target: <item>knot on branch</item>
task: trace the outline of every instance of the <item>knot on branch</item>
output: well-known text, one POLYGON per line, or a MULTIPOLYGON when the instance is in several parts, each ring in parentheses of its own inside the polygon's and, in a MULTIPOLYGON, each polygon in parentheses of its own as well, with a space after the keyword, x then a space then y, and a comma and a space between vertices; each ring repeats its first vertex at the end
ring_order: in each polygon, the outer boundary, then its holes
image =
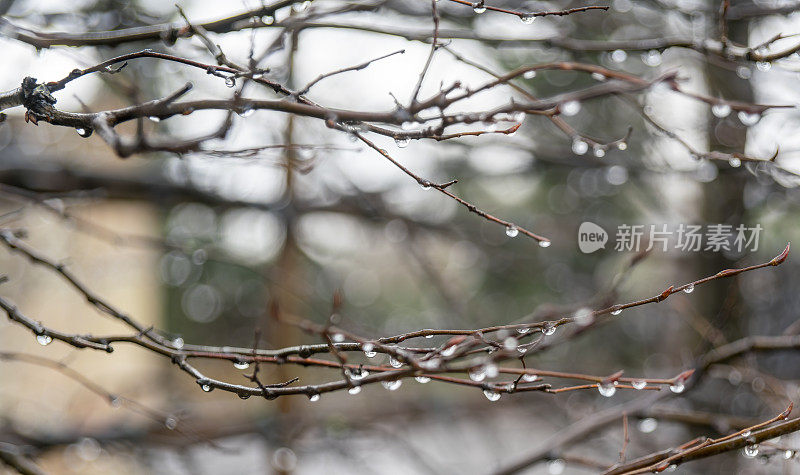
POLYGON ((26 120, 31 120, 35 125, 38 119, 47 119, 52 117, 53 106, 57 101, 46 84, 37 83, 36 78, 29 77, 25 77, 22 82, 21 88, 23 105, 29 111, 26 115, 26 120))

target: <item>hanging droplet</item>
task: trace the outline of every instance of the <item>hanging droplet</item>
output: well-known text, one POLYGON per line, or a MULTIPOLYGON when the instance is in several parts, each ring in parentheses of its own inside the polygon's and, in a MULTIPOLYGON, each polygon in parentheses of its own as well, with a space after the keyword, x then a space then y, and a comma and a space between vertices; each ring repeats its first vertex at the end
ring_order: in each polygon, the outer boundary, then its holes
POLYGON ((523 73, 523 78, 527 79, 531 79, 535 77, 536 77, 537 74, 536 70, 529 70, 523 73))
POLYGON ((547 336, 553 335, 554 334, 556 330, 556 326, 553 325, 548 323, 542 329, 542 333, 547 336))
POLYGON ((355 395, 360 393, 362 389, 360 386, 354 386, 348 390, 348 393, 352 395, 355 395))
POLYGON ((620 314, 621 314, 622 310, 621 308, 616 308, 610 312, 612 314, 610 315, 616 316, 620 314))
POLYGON ((566 462, 562 459, 554 459, 548 463, 548 473, 551 475, 560 475, 565 472, 566 466, 566 462))
POLYGON ((588 143, 583 140, 579 138, 573 139, 572 147, 572 151, 577 155, 584 155, 588 150, 588 143))
POLYGON ((670 390, 674 393, 681 393, 684 391, 685 387, 684 383, 681 381, 677 381, 675 382, 669 386, 670 390))
POLYGON ((659 66, 662 62, 662 56, 660 52, 656 50, 651 50, 646 53, 642 55, 642 61, 647 65, 653 67, 659 66))
POLYGON ((237 360, 238 361, 234 361, 233 365, 236 369, 243 370, 248 368, 250 364, 249 363, 249 362, 237 360))
POLYGON ((538 375, 530 373, 525 373, 522 377, 523 380, 527 382, 534 382, 538 380, 538 375))
POLYGON ((641 390, 643 389, 647 386, 647 382, 643 380, 636 380, 631 383, 635 390, 641 390))
POLYGON ((359 370, 361 371, 353 372, 347 372, 351 374, 350 375, 351 379, 355 380, 359 380, 363 379, 369 375, 369 371, 368 371, 364 369, 359 370))
POLYGON ((87 138, 92 135, 93 130, 89 128, 76 128, 76 133, 83 138, 87 138))
POLYGON ((505 232, 507 236, 512 237, 516 237, 519 233, 519 231, 517 227, 513 225, 510 225, 506 227, 505 232))
POLYGON ((750 430, 746 430, 740 435, 744 438, 746 438, 750 436, 751 435, 751 431, 750 430))
POLYGON ((390 391, 394 391, 398 389, 402 384, 402 380, 395 380, 393 381, 382 381, 381 383, 383 387, 390 391))
POLYGON ((484 389, 483 392, 486 398, 490 401, 494 402, 500 399, 501 395, 500 393, 488 389, 484 389))
POLYGON ((767 62, 759 61, 761 62, 756 62, 756 68, 760 71, 765 72, 770 70, 772 65, 770 64, 772 63, 767 62))
POLYGON ((321 399, 321 395, 319 393, 315 393, 308 396, 310 402, 316 402, 320 400, 321 399))
POLYGON ((753 458, 757 456, 759 452, 759 448, 757 444, 753 444, 745 446, 743 451, 745 456, 749 458, 753 458))
POLYGON ((203 384, 201 387, 201 389, 205 392, 210 392, 214 389, 213 388, 211 385, 207 384, 203 384))
POLYGON ((619 63, 624 62, 627 58, 627 54, 624 50, 619 49, 615 50, 611 53, 611 61, 619 63))
POLYGON ((595 157, 600 158, 604 157, 606 154, 605 148, 604 148, 600 146, 595 146, 593 149, 593 153, 595 157))
POLYGON ((420 186, 424 190, 430 190, 432 187, 433 186, 429 183, 431 182, 423 181, 420 186))
POLYGON ((479 382, 483 381, 486 377, 486 372, 484 366, 479 366, 469 370, 469 378, 475 382, 479 382))
POLYGON ((424 335, 426 336, 423 338, 427 339, 431 339, 435 336, 431 334, 428 335, 424 335))
POLYGON ((517 352, 521 353, 522 354, 526 353, 528 349, 527 347, 521 345, 516 348, 517 352))
POLYGON ((161 121, 160 117, 156 116, 148 116, 149 120, 155 123, 157 123, 161 121))
POLYGON ((339 343, 343 342, 345 339, 344 335, 339 333, 333 333, 335 334, 331 335, 331 338, 334 342, 339 343))
POLYGON ((741 166, 741 161, 739 158, 735 157, 734 157, 729 160, 729 165, 734 168, 737 168, 741 166))
POLYGON ((243 400, 249 399, 251 395, 247 393, 240 393, 239 392, 238 397, 243 400))
POLYGON ((431 378, 423 376, 419 376, 415 377, 415 379, 418 383, 425 384, 431 381, 431 378))
POLYGON ((243 106, 238 113, 239 116, 245 118, 251 116, 255 111, 256 110, 251 107, 253 106, 243 106))
POLYGON ((794 457, 795 453, 793 450, 786 450, 783 455, 784 460, 788 460, 794 457))
POLYGON ((655 431, 658 425, 658 421, 653 418, 646 418, 641 420, 638 426, 639 431, 643 433, 651 433, 655 431))
POLYGON ((400 148, 404 148, 407 147, 410 142, 410 139, 406 138, 396 138, 395 141, 396 145, 400 148))
POLYGON ((480 3, 475 4, 473 8, 473 11, 477 14, 481 14, 485 12, 486 8, 483 4, 483 2, 478 2, 480 3))
POLYGON ((364 353, 367 358, 372 358, 376 356, 378 352, 374 350, 374 345, 370 343, 366 343, 361 346, 364 352, 364 353))
POLYGON ((175 339, 174 339, 172 343, 174 347, 175 348, 179 350, 183 348, 184 344, 184 342, 183 338, 179 337, 175 339))
POLYGON ((233 88, 235 85, 235 78, 231 76, 229 76, 225 78, 225 85, 230 88, 233 88))
POLYGON ((566 116, 573 116, 577 114, 581 110, 581 106, 580 102, 576 101, 569 101, 560 105, 559 109, 562 114, 566 116))
POLYGON ((403 366, 403 362, 399 360, 392 356, 389 356, 389 364, 394 368, 399 368, 403 366))
POLYGON ((593 72, 591 75, 591 76, 594 80, 602 82, 603 81, 607 80, 607 78, 604 74, 597 72, 593 72))
POLYGON ((536 19, 535 15, 531 14, 524 14, 520 16, 521 21, 525 24, 532 24, 535 20, 536 19))
POLYGON ((616 391, 616 386, 612 383, 600 383, 597 387, 601 395, 605 397, 610 397, 614 395, 616 391))
POLYGON ((36 337, 37 341, 40 345, 45 346, 51 343, 53 338, 48 335, 43 334, 41 335, 37 335, 36 337))
POLYGON ((738 118, 741 123, 746 126, 752 126, 759 122, 761 116, 758 112, 750 113, 743 111, 739 111, 737 115, 738 118))
POLYGON ((540 247, 545 248, 550 247, 551 243, 552 245, 551 241, 547 240, 543 240, 538 242, 540 247))
POLYGON ((617 144, 617 148, 622 151, 626 150, 628 146, 626 142, 622 141, 617 144))
POLYGON ((727 104, 723 104, 720 103, 712 105, 711 111, 713 115, 718 118, 723 118, 728 116, 731 112, 731 107, 727 104))
POLYGON ((524 334, 528 332, 529 330, 529 328, 525 327, 521 327, 523 328, 518 328, 516 329, 517 333, 522 334, 524 334))
POLYGON ((693 283, 691 284, 689 284, 684 290, 685 293, 689 294, 693 292, 695 287, 693 283))

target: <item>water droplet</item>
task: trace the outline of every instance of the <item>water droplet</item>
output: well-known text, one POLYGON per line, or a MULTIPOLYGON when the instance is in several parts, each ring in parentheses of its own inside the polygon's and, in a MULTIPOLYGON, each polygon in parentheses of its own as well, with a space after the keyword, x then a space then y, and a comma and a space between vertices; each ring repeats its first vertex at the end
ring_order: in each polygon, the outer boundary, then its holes
POLYGON ((662 56, 660 52, 656 50, 651 50, 642 55, 642 61, 647 65, 653 67, 659 66, 662 62, 662 56))
POLYGON ((239 392, 238 397, 243 400, 249 399, 251 395, 248 393, 240 393, 239 392))
POLYGON ((595 146, 593 149, 593 153, 597 158, 601 158, 605 156, 606 154, 606 149, 600 146, 595 146))
POLYGON ((499 400, 501 396, 501 394, 497 392, 488 389, 484 389, 483 392, 485 396, 488 400, 493 402, 499 400))
POLYGON ((753 458, 757 456, 759 452, 759 448, 757 444, 753 444, 745 446, 743 451, 745 456, 749 458, 753 458))
POLYGON ((759 122, 761 117, 759 113, 755 112, 756 113, 749 113, 745 111, 739 111, 737 115, 738 118, 741 123, 746 126, 752 126, 759 122))
POLYGON ((746 438, 750 436, 751 435, 751 431, 750 430, 746 430, 740 435, 744 438, 746 438))
POLYGON ((635 390, 641 390, 643 389, 647 386, 647 382, 643 380, 636 380, 631 383, 635 390))
POLYGON ((485 12, 486 11, 486 7, 482 4, 484 3, 478 3, 473 7, 473 11, 477 14, 481 14, 485 12))
POLYGON ((525 24, 531 24, 535 21, 536 17, 532 14, 524 14, 520 16, 521 21, 525 24))
POLYGON ((235 85, 235 78, 231 76, 229 76, 225 78, 225 85, 230 88, 233 88, 235 85))
POLYGON ((306 0, 308 1, 294 3, 292 6, 292 10, 295 12, 299 13, 305 11, 311 3, 311 1, 306 0))
POLYGON ((516 329, 517 333, 522 334, 524 334, 528 332, 529 330, 529 328, 525 327, 521 327, 523 328, 518 328, 516 329))
POLYGON ((684 383, 681 381, 677 381, 675 382, 669 386, 670 390, 674 393, 681 393, 684 391, 685 387, 684 383))
POLYGON ((174 339, 172 343, 174 348, 178 349, 179 350, 183 348, 185 342, 184 342, 183 338, 179 337, 175 339, 174 339))
POLYGON ((155 123, 157 123, 161 121, 160 117, 156 116, 148 116, 149 120, 155 123))
POLYGON ((617 148, 622 151, 626 150, 628 146, 626 142, 622 141, 617 144, 617 148))
POLYGON ((348 370, 348 373, 353 380, 359 380, 363 379, 369 375, 369 371, 368 371, 364 369, 360 369, 362 370, 352 371, 352 372, 348 370))
POLYGON ((665 471, 668 472, 673 472, 677 470, 677 464, 670 464, 666 469, 665 471))
POLYGON ((484 366, 479 366, 469 370, 469 376, 471 380, 478 382, 483 381, 486 377, 486 372, 484 366))
POLYGON ((334 342, 339 343, 343 342, 345 339, 344 335, 339 333, 333 333, 335 334, 331 335, 331 338, 334 342))
POLYGON ((396 145, 400 148, 404 148, 407 147, 410 142, 410 139, 406 138, 396 138, 395 141, 396 145))
POLYGON ((315 393, 308 396, 310 402, 316 402, 320 400, 321 399, 321 395, 319 393, 315 393))
POLYGON ((252 116, 255 111, 251 106, 243 106, 238 113, 239 116, 245 118, 251 116, 252 116))
POLYGON ((201 387, 201 389, 205 392, 210 392, 214 389, 213 388, 211 385, 207 384, 203 384, 201 387))
POLYGON ((552 242, 548 240, 541 240, 543 241, 539 241, 539 246, 543 248, 546 248, 551 246, 552 242))
POLYGON ((783 455, 784 460, 788 460, 794 457, 795 453, 793 450, 786 450, 783 455))
POLYGON ((512 237, 516 237, 519 233, 519 229, 515 226, 511 225, 506 227, 505 232, 507 236, 512 237))
POLYGON ((165 427, 169 430, 173 430, 177 427, 178 421, 174 416, 169 416, 165 419, 164 423, 165 427))
POLYGON ((569 102, 562 103, 559 108, 561 113, 566 116, 573 116, 577 114, 581 110, 581 106, 580 102, 576 101, 567 101, 569 102))
POLYGON ((517 347, 517 352, 521 353, 522 354, 526 353, 528 349, 524 346, 521 345, 517 347))
POLYGON ((524 112, 520 111, 517 112, 513 113, 514 114, 510 116, 511 121, 520 123, 524 121, 526 116, 524 112))
POLYGON ((524 73, 523 74, 523 78, 527 79, 531 79, 535 77, 536 77, 537 73, 536 70, 529 70, 524 73))
POLYGON ((561 459, 554 459, 548 463, 548 473, 551 475, 560 475, 565 472, 566 466, 566 462, 561 459))
POLYGON ((765 72, 770 70, 771 68, 771 63, 767 62, 756 62, 756 68, 760 71, 765 72))
POLYGON ((711 109, 713 115, 718 118, 723 118, 728 116, 731 112, 731 107, 727 104, 722 104, 718 103, 713 105, 711 109))
POLYGON ((593 72, 591 75, 592 78, 597 81, 604 81, 608 78, 603 74, 598 72, 593 72))
POLYGON ((402 380, 395 380, 393 381, 382 381, 381 383, 383 387, 390 391, 394 391, 398 389, 402 384, 402 380))
POLYGON ((37 341, 40 345, 45 346, 51 343, 53 338, 48 335, 43 334, 41 335, 37 335, 36 337, 37 341))
POLYGON ((427 339, 431 339, 435 336, 431 334, 428 335, 424 335, 426 336, 423 338, 427 339))
POLYGON ((553 325, 548 323, 542 329, 542 333, 547 336, 553 335, 554 334, 556 330, 556 326, 553 325))
POLYGON ((445 348, 441 351, 441 355, 447 357, 448 357, 454 354, 456 350, 456 345, 452 345, 446 348, 445 348))
POLYGON ((374 350, 374 345, 370 343, 366 343, 361 346, 364 352, 364 353, 367 358, 372 358, 376 356, 378 352, 374 350))
POLYGON ((695 287, 694 284, 689 284, 683 291, 688 294, 692 293, 693 292, 695 287))
POLYGON ((389 363, 392 367, 397 368, 399 368, 403 366, 403 362, 399 360, 392 356, 389 356, 389 363))
POLYGON ((645 433, 651 433, 655 431, 658 425, 657 419, 651 418, 646 418, 641 420, 638 426, 640 432, 645 433))
POLYGON ((240 361, 236 360, 238 361, 234 361, 233 365, 236 369, 243 370, 248 368, 250 364, 249 363, 249 362, 244 361, 240 361))
POLYGON ((422 376, 418 376, 414 378, 418 383, 425 384, 431 381, 432 380, 428 377, 422 376))
POLYGON ((627 58, 627 54, 624 50, 619 49, 615 50, 611 53, 611 61, 619 63, 624 62, 627 58))
POLYGON ((588 150, 588 143, 583 140, 579 138, 573 139, 572 147, 572 151, 577 155, 584 155, 588 150))
POLYGON ((86 138, 92 135, 92 129, 86 128, 76 128, 76 131, 80 137, 86 138))
POLYGON ((748 79, 752 77, 752 72, 748 67, 744 66, 741 66, 737 68, 737 74, 740 78, 744 79, 748 79))
POLYGON ((610 397, 614 395, 616 391, 616 386, 612 383, 600 383, 597 387, 601 395, 605 397, 610 397))
POLYGON ((538 380, 539 379, 538 375, 530 373, 525 373, 522 377, 523 380, 527 382, 533 382, 538 380))
POLYGON ((360 386, 354 386, 348 390, 348 393, 352 395, 355 395, 360 393, 362 389, 360 386))
POLYGON ((735 157, 734 157, 729 160, 729 165, 734 168, 737 168, 741 166, 741 161, 739 158, 735 157))
POLYGON ((616 308, 610 312, 612 314, 610 315, 616 316, 620 314, 621 314, 622 310, 621 308, 616 308))

